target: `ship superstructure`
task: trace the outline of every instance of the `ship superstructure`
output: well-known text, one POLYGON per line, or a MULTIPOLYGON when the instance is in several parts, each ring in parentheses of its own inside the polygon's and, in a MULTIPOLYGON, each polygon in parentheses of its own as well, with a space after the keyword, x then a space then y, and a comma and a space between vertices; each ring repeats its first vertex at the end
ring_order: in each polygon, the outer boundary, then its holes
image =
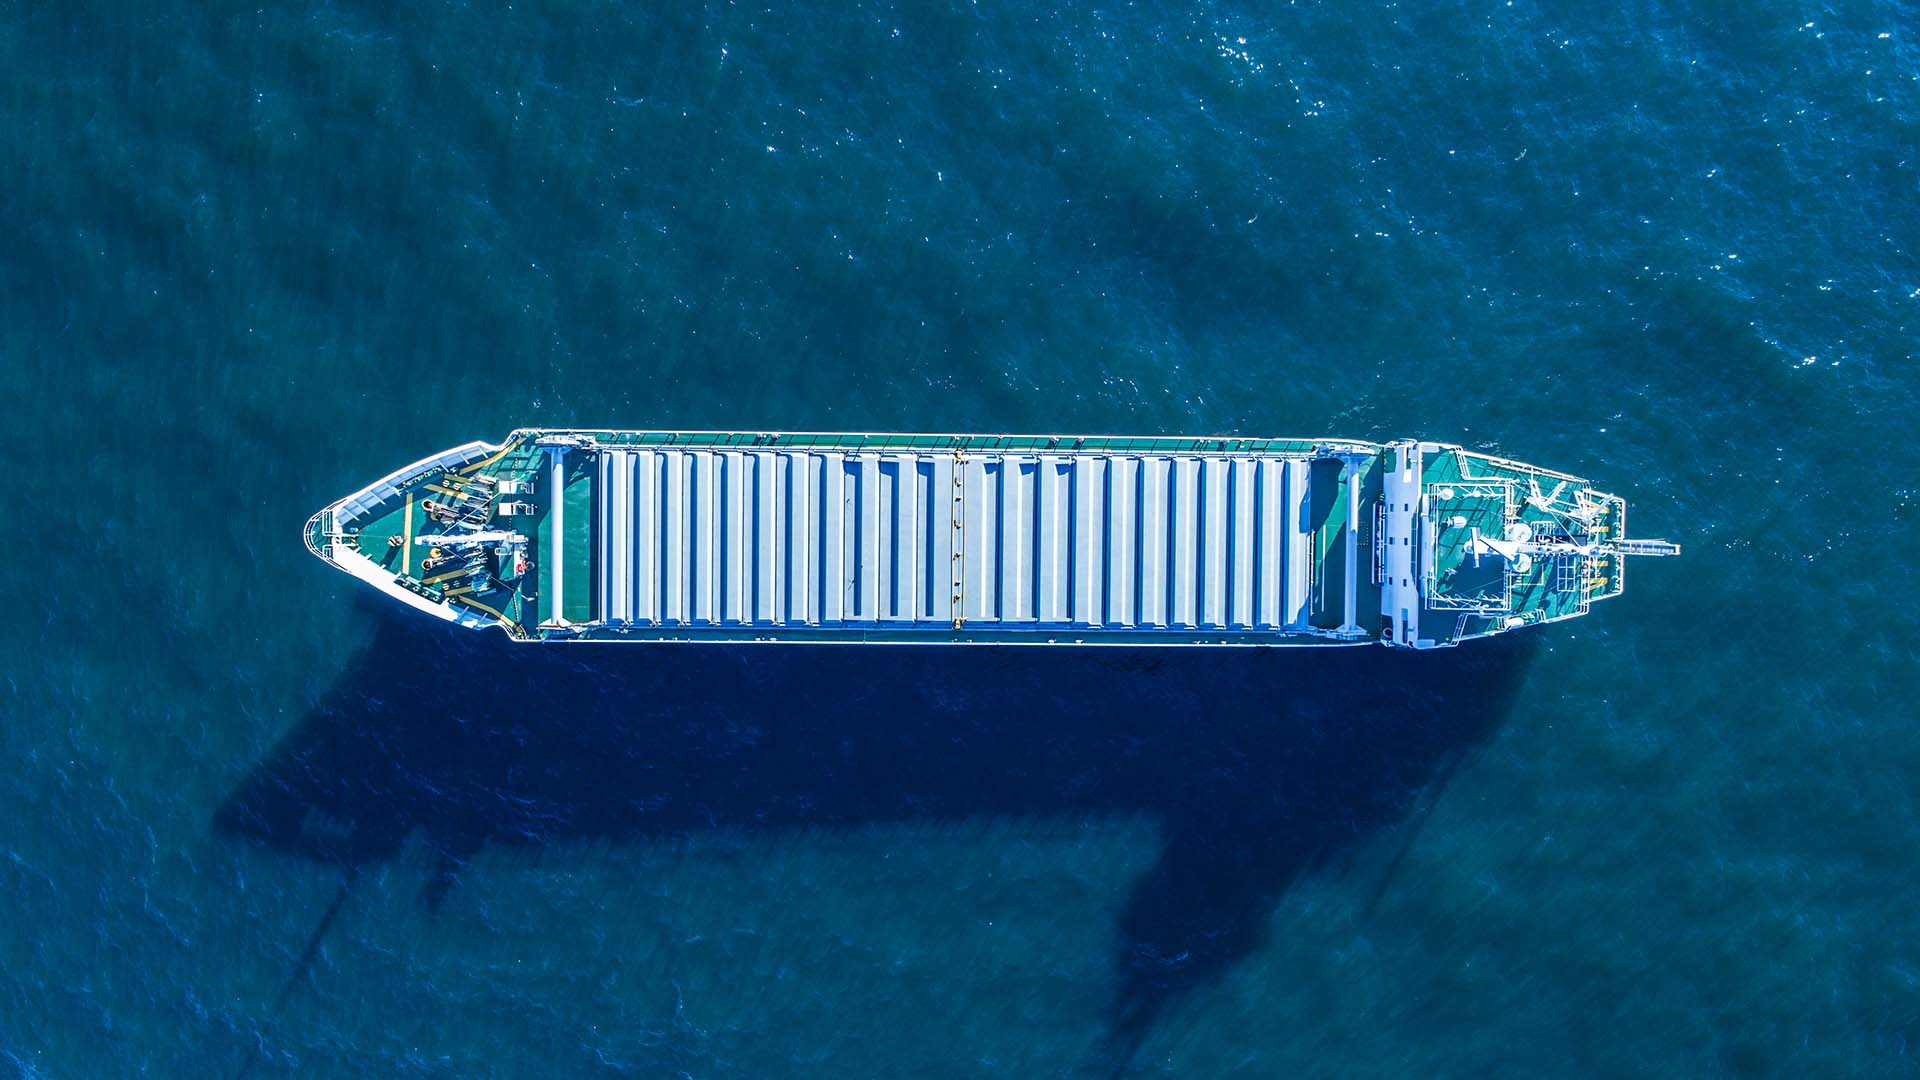
POLYGON ((1585 614, 1593 602, 1621 594, 1630 556, 1678 554, 1676 544, 1626 538, 1624 501, 1572 476, 1437 442, 1143 437, 833 434, 522 429, 498 446, 474 442, 412 464, 321 510, 306 525, 306 544, 320 557, 415 608, 470 627, 496 626, 522 641, 839 641, 961 643, 1336 645, 1375 643, 1425 649, 1585 614))

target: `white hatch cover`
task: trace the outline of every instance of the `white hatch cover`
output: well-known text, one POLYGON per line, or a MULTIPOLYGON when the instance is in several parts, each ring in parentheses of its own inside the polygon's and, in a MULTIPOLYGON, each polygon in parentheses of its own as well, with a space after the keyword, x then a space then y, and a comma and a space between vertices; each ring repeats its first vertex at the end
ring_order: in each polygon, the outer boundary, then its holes
POLYGON ((939 628, 978 624, 999 628, 1211 629, 1276 632, 1305 624, 1311 576, 1308 458, 1265 455, 1034 453, 635 448, 598 450, 594 495, 595 619, 610 625, 820 627, 908 624, 939 628))

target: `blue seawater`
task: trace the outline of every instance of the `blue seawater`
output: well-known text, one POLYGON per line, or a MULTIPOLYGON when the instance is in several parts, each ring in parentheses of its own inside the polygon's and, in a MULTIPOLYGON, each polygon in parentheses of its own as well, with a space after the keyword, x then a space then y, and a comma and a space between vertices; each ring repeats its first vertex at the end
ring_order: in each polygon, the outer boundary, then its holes
POLYGON ((1920 1042, 1920 615, 1916 337, 1920 314, 1920 23, 1910 2, 1004 3, 204 3, 0 2, 0 393, 6 404, 0 618, 0 1076, 749 1077, 1912 1075, 1920 1042), (305 554, 297 530, 312 509, 409 459, 526 424, 778 429, 1004 430, 1438 437, 1585 475, 1629 497, 1635 530, 1683 541, 1683 559, 1637 566, 1627 596, 1566 627, 1426 657, 874 650, 527 651, 423 626, 305 554))

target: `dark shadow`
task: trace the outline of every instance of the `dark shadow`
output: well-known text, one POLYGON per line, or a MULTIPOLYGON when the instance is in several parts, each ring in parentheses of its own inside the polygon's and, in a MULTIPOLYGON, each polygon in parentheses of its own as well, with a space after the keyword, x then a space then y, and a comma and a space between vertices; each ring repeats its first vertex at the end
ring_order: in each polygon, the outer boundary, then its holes
POLYGON ((1118 928, 1117 987, 1104 1066, 1122 1072, 1165 1005, 1224 972, 1260 945, 1268 914, 1291 881, 1352 851, 1369 833, 1405 817, 1439 774, 1492 731, 1510 708, 1531 650, 1525 634, 1424 654, 1378 648, 1171 649, 794 646, 521 645, 499 635, 446 628, 411 613, 376 610, 376 641, 217 810, 214 826, 291 854, 352 869, 394 856, 416 830, 441 856, 425 900, 438 904, 466 858, 485 844, 540 846, 592 840, 667 837, 702 829, 860 826, 872 822, 1022 815, 1154 814, 1167 826, 1161 859, 1135 885, 1118 928))

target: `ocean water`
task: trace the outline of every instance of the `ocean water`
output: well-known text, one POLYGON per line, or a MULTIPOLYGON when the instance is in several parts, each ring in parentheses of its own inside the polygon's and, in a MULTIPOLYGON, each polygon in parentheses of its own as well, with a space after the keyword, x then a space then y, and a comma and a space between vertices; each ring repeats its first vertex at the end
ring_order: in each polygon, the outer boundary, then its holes
POLYGON ((1920 575, 1914 528, 1920 394, 1920 15, 1909 2, 1114 4, 119 3, 13 1, 0 4, 0 386, 7 407, 0 638, 0 1077, 1911 1076, 1920 1050, 1920 575), (530 651, 410 619, 307 555, 297 533, 311 510, 407 460, 522 425, 1408 436, 1456 441, 1587 476, 1628 496, 1636 531, 1680 540, 1682 559, 1636 565, 1628 593, 1574 624, 1433 655, 866 649, 530 651))

